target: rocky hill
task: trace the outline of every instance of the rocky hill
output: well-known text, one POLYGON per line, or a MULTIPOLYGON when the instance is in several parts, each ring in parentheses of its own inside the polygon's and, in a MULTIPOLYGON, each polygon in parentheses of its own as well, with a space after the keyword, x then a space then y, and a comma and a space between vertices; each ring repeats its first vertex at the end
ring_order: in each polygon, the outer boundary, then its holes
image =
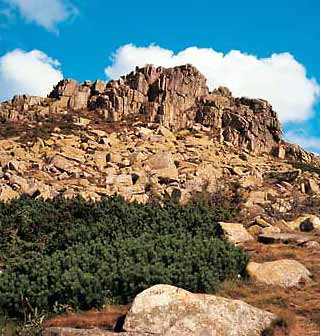
POLYGON ((140 68, 116 81, 78 84, 75 80, 61 80, 47 98, 25 96, 16 96, 10 101, 0 104, 1 123, 0 127, 1 201, 24 195, 35 197, 51 198, 59 194, 69 197, 79 194, 86 198, 98 199, 102 196, 119 193, 129 200, 147 201, 152 198, 173 198, 183 203, 188 201, 194 192, 208 191, 213 192, 222 187, 227 189, 237 185, 237 191, 251 210, 254 206, 268 205, 283 213, 291 210, 298 198, 306 200, 318 193, 319 187, 318 169, 320 162, 318 157, 282 140, 280 123, 275 112, 267 101, 260 99, 234 98, 227 88, 221 87, 209 93, 204 76, 190 64, 169 69, 148 66, 140 68))
MULTIPOLYGON (((170 200, 184 204, 197 197, 229 197, 240 210, 235 223, 220 223, 226 238, 234 244, 241 244, 252 254, 255 261, 270 261, 268 256, 262 257, 258 252, 263 248, 254 242, 277 244, 292 244, 296 249, 280 253, 282 258, 299 248, 320 250, 319 237, 320 221, 319 216, 320 194, 320 161, 319 157, 283 140, 281 128, 277 115, 268 102, 262 99, 234 98, 228 88, 221 87, 209 93, 204 76, 194 66, 186 65, 168 69, 147 65, 115 81, 105 82, 99 81, 80 84, 70 78, 60 81, 47 98, 25 96, 16 96, 11 100, 0 104, 0 200, 7 201, 17 197, 43 198, 48 199, 60 195, 70 199, 79 194, 86 199, 98 200, 107 195, 120 194, 127 200, 145 203, 152 200, 170 200)), ((267 285, 295 286, 301 281, 309 281, 310 272, 302 266, 285 261, 281 264, 266 265, 251 263, 248 273, 267 285)), ((303 257, 295 257, 313 267, 313 252, 303 252, 303 257)), ((316 288, 312 287, 311 292, 318 296, 316 288)), ((301 292, 299 296, 304 297, 307 292, 301 292)), ((315 272, 320 274, 318 267, 315 272)))

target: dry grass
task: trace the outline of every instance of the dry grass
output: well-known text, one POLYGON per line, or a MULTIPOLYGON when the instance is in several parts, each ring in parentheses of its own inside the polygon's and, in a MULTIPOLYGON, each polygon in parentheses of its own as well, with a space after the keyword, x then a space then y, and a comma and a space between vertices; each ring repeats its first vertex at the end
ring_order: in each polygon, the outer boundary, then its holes
POLYGON ((128 312, 129 306, 109 306, 99 311, 93 310, 81 313, 73 314, 72 313, 63 315, 57 316, 48 320, 44 322, 43 327, 60 327, 81 328, 88 329, 96 327, 108 330, 121 331, 124 319, 127 312, 128 312))
POLYGON ((273 335, 307 336, 320 335, 320 250, 301 248, 295 246, 283 245, 265 245, 257 243, 251 243, 246 246, 251 252, 251 261, 262 262, 283 259, 295 259, 305 265, 313 273, 313 282, 300 288, 289 289, 264 285, 248 281, 226 282, 221 290, 218 294, 229 298, 242 300, 259 308, 267 310, 278 315, 283 322, 283 326, 277 328, 273 335))

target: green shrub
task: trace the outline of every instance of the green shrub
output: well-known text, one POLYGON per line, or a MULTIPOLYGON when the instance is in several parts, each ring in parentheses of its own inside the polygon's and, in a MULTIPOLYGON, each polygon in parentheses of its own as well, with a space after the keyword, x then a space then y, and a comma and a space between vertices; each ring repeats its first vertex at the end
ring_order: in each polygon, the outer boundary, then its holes
POLYGON ((4 260, 6 265, 16 262, 16 256, 30 258, 30 254, 39 253, 49 254, 57 250, 63 250, 75 244, 101 237, 109 241, 131 237, 138 237, 142 234, 149 233, 161 235, 175 233, 180 231, 192 234, 203 232, 218 236, 217 220, 226 220, 230 209, 212 208, 207 206, 203 203, 195 203, 184 207, 168 203, 163 207, 156 204, 148 204, 128 203, 121 198, 114 196, 95 203, 86 201, 80 198, 69 200, 58 198, 46 201, 29 199, 23 199, 15 200, 8 204, 0 203, 0 259, 4 260))
POLYGON ((49 256, 42 256, 17 264, 12 273, 4 273, 0 278, 0 301, 4 310, 11 314, 23 313, 28 306, 26 304, 46 310, 52 311, 56 303, 63 304, 69 304, 76 308, 86 309, 103 305, 105 299, 120 303, 128 303, 136 294, 154 284, 161 283, 172 284, 192 291, 203 292, 214 292, 221 281, 232 278, 245 269, 247 258, 242 251, 231 246, 216 238, 209 238, 199 234, 193 237, 187 234, 183 234, 157 236, 147 235, 137 238, 131 238, 117 241, 110 245, 105 241, 99 239, 71 247, 64 251, 58 251, 49 256))
POLYGON ((20 199, 7 204, 0 203, 0 245, 1 257, 7 269, 0 276, 0 311, 11 316, 22 316, 37 306, 38 310, 53 311, 59 305, 70 305, 75 308, 85 309, 101 306, 106 300, 110 302, 127 303, 138 293, 149 286, 159 283, 171 284, 196 292, 214 292, 222 280, 234 278, 246 268, 247 256, 243 251, 219 239, 217 220, 223 220, 220 213, 229 213, 218 208, 211 208, 202 203, 190 204, 184 207, 171 204, 166 205, 129 203, 118 197, 109 197, 98 203, 87 202, 80 198, 69 200, 59 198, 49 201, 20 199))

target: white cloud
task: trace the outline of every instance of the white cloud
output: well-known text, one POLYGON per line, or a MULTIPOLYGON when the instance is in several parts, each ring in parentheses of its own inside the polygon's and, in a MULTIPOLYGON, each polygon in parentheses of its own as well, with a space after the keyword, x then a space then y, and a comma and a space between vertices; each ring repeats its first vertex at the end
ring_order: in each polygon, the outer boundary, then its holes
POLYGON ((4 0, 12 7, 10 8, 18 9, 21 14, 27 22, 34 22, 39 25, 43 27, 49 31, 56 32, 57 30, 56 28, 57 24, 75 16, 78 12, 77 8, 68 1, 70 0, 4 0))
POLYGON ((315 79, 308 79, 306 69, 289 53, 274 54, 267 58, 259 58, 234 50, 224 54, 211 49, 192 47, 186 49, 176 54, 172 51, 153 45, 146 47, 139 47, 129 44, 120 47, 112 57, 112 64, 104 70, 106 75, 114 79, 131 71, 137 66, 143 66, 147 63, 169 67, 189 63, 193 64, 207 77, 209 88, 212 89, 221 85, 229 87, 235 96, 243 96, 268 99, 271 103, 283 122, 292 121, 301 121, 310 118, 314 113, 313 108, 320 93, 320 87, 315 79))
POLYGON ((27 52, 17 49, 0 57, 0 101, 11 99, 14 94, 25 94, 41 96, 46 96, 52 89, 55 84, 63 78, 63 74, 59 68, 59 62, 51 58, 44 53, 38 50, 34 50, 27 52))

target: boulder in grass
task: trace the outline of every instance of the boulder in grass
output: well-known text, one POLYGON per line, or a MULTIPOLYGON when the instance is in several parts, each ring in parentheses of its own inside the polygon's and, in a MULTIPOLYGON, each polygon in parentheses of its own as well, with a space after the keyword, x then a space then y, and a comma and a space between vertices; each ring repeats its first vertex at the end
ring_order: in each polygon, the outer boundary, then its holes
POLYGON ((204 294, 194 294, 182 289, 168 285, 156 285, 139 294, 135 299, 132 306, 127 315, 124 325, 124 330, 127 332, 136 333, 140 335, 187 336, 259 336, 266 330, 272 327, 277 320, 276 315, 254 307, 244 302, 237 300, 232 300, 212 295, 204 294))
POLYGON ((250 277, 256 281, 270 285, 285 287, 295 287, 311 281, 311 277, 312 275, 308 269, 303 265, 299 262, 295 260, 285 259, 262 263, 250 262, 247 266, 247 271, 250 277))

